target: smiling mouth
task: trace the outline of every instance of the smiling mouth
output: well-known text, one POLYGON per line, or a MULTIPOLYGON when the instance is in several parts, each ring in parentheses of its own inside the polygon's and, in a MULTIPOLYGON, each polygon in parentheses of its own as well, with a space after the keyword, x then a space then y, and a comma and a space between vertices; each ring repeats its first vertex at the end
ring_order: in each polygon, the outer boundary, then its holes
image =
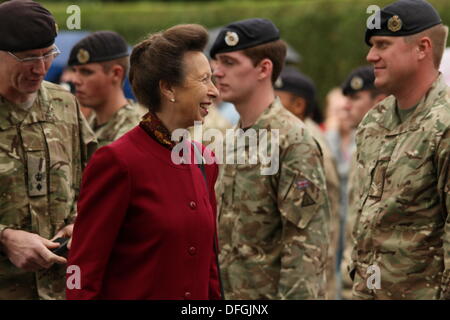
POLYGON ((200 109, 204 111, 207 115, 209 113, 208 108, 213 104, 210 102, 206 103, 201 103, 200 105, 200 109))

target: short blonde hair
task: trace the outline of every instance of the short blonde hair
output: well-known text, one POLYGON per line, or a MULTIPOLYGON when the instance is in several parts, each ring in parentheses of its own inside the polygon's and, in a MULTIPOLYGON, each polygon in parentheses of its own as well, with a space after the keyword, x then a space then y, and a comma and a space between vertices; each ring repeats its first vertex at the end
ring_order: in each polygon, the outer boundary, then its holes
POLYGON ((448 34, 448 26, 441 24, 439 24, 428 29, 422 32, 412 35, 404 37, 404 38, 407 43, 411 43, 418 40, 423 37, 429 37, 431 41, 432 45, 433 55, 433 62, 436 69, 439 69, 444 51, 446 46, 448 34))

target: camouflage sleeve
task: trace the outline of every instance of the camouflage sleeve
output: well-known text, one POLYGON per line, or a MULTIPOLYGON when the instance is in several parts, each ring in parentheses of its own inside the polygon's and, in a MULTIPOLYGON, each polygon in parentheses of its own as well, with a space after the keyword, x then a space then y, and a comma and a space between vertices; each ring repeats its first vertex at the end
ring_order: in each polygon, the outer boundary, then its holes
POLYGON ((84 116, 81 112, 77 101, 77 108, 79 127, 80 133, 81 151, 82 165, 83 170, 86 166, 88 161, 91 157, 98 147, 98 142, 95 136, 95 134, 92 130, 88 122, 84 116))
POLYGON ((76 108, 78 128, 78 132, 74 136, 73 147, 74 147, 72 163, 73 177, 72 185, 75 190, 74 202, 69 216, 67 220, 67 224, 74 223, 77 214, 76 205, 79 193, 81 181, 82 173, 87 164, 87 162, 90 157, 97 148, 97 143, 94 134, 85 118, 81 112, 77 100, 76 100, 76 108))
POLYGON ((344 240, 345 242, 343 256, 341 264, 342 288, 341 295, 343 299, 352 299, 352 290, 353 282, 348 273, 349 268, 351 264, 351 255, 354 245, 354 239, 352 235, 352 231, 354 226, 357 215, 359 202, 358 181, 356 171, 357 167, 356 154, 353 154, 349 175, 348 190, 348 210, 344 230, 344 240))
POLYGON ((350 242, 352 246, 349 251, 350 257, 347 267, 347 274, 351 280, 352 286, 354 278, 356 268, 355 264, 356 258, 356 252, 355 248, 356 244, 356 234, 359 222, 361 211, 359 208, 355 209, 355 205, 359 207, 362 195, 362 191, 363 187, 362 182, 364 178, 362 169, 359 165, 359 154, 361 146, 359 142, 359 135, 357 134, 355 139, 356 143, 356 150, 354 160, 354 167, 352 167, 353 175, 352 181, 358 181, 358 187, 353 187, 352 198, 348 200, 350 201, 349 206, 350 215, 352 215, 348 217, 349 221, 351 219, 352 226, 348 226, 347 229, 350 234, 349 236, 350 242), (357 199, 358 203, 355 202, 357 199))
POLYGON ((443 242, 444 256, 444 269, 441 286, 442 293, 441 294, 441 299, 450 300, 450 214, 449 216, 450 208, 450 129, 448 129, 444 135, 438 147, 438 153, 437 151, 438 159, 437 161, 438 165, 438 189, 441 196, 441 201, 443 209, 443 214, 446 219, 444 230, 443 242))
POLYGON ((329 221, 330 215, 324 175, 320 156, 314 144, 301 143, 295 145, 291 145, 282 159, 281 168, 278 184, 278 204, 282 217, 281 262, 280 278, 278 286, 278 299, 325 299, 326 262, 329 239, 329 221))

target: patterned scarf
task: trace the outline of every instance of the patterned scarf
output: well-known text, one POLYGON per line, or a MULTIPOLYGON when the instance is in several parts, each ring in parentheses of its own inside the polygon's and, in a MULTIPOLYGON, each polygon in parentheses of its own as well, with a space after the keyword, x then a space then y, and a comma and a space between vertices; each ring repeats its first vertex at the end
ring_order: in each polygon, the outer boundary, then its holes
POLYGON ((170 150, 176 145, 176 142, 171 140, 171 134, 154 112, 148 112, 142 119, 139 125, 146 133, 164 147, 170 150))

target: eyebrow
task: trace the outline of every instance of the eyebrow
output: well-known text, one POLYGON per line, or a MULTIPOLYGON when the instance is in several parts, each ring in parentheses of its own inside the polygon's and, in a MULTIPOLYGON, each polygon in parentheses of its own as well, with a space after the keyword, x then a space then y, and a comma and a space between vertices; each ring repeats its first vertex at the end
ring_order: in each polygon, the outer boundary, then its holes
POLYGON ((225 59, 229 59, 237 62, 238 60, 235 58, 226 54, 222 55, 217 58, 220 60, 225 59))
POLYGON ((25 54, 25 56, 30 57, 35 57, 44 56, 50 53, 56 49, 54 46, 53 48, 52 48, 45 52, 41 55, 35 54, 25 54))

